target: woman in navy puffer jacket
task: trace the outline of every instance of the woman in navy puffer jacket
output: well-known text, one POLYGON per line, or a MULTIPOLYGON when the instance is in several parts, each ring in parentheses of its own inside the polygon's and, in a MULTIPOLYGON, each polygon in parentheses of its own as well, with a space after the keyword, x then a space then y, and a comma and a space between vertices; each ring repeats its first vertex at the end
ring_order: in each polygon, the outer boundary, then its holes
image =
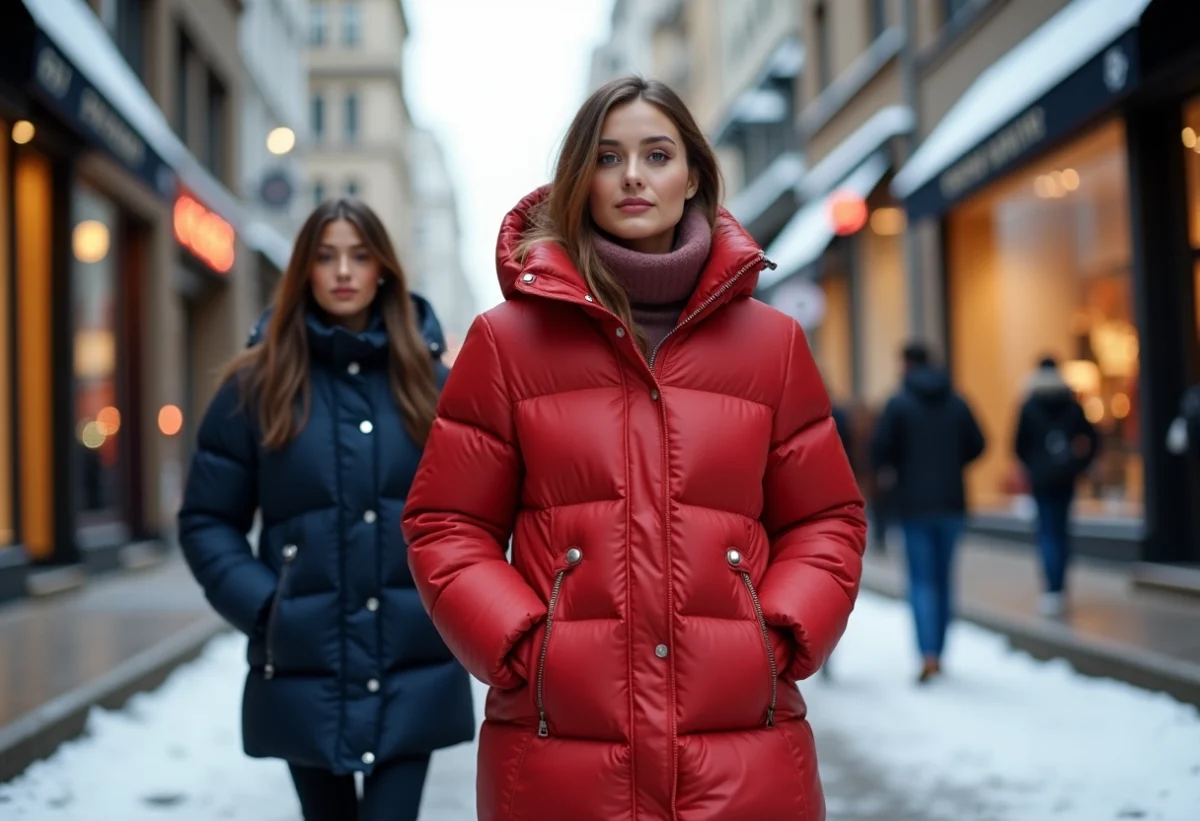
POLYGON ((399 521, 447 371, 439 360, 445 342, 429 304, 410 293, 390 241, 376 216, 358 201, 334 200, 319 207, 304 224, 273 306, 251 339, 252 346, 236 359, 203 419, 179 517, 180 538, 186 559, 215 609, 249 638, 243 721, 244 748, 250 756, 286 759, 307 821, 416 818, 431 750, 470 740, 475 728, 469 678, 447 649, 422 606, 409 572, 399 521), (257 509, 262 525, 256 557, 247 539, 257 509), (366 774, 361 804, 351 774, 366 774))

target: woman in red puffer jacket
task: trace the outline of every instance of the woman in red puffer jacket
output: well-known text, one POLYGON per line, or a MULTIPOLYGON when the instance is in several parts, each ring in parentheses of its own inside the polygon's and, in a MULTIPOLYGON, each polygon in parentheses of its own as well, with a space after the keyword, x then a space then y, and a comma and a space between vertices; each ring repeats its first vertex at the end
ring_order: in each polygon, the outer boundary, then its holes
POLYGON ((796 682, 815 673, 845 629, 857 593, 865 533, 862 502, 830 415, 830 403, 798 323, 750 298, 760 269, 771 264, 749 235, 719 206, 720 176, 713 153, 678 95, 659 83, 632 78, 607 84, 588 99, 569 129, 553 184, 524 198, 502 223, 496 260, 506 302, 475 320, 449 379, 403 518, 411 568, 423 601, 447 643, 471 673, 491 686, 479 751, 478 808, 483 821, 792 821, 817 821, 826 817, 813 740, 796 682))

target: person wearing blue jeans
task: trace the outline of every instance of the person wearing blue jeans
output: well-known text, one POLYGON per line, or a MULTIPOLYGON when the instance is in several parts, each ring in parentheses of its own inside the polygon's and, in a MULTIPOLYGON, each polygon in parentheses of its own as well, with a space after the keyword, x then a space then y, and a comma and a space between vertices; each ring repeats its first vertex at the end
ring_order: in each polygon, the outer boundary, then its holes
POLYGON ((1063 379, 1053 357, 1044 357, 1030 379, 1027 395, 1020 409, 1013 451, 1025 469, 1038 514, 1036 541, 1042 559, 1045 587, 1040 608, 1043 615, 1058 618, 1066 614, 1065 587, 1070 550, 1069 527, 1070 510, 1078 478, 1087 471, 1097 455, 1099 438, 1071 387, 1063 379))
POLYGON ((903 527, 909 575, 909 598, 914 616, 918 646, 923 658, 940 659, 944 651, 946 635, 953 612, 953 563, 956 544, 963 527, 963 516, 932 515, 912 517, 905 520, 903 527))
POLYGON ((905 374, 901 389, 887 402, 874 431, 870 447, 872 466, 877 472, 889 467, 896 477, 891 494, 891 508, 903 528, 909 572, 909 590, 922 666, 918 681, 924 683, 940 674, 947 629, 953 615, 953 553, 964 523, 965 505, 963 470, 984 451, 985 439, 966 401, 953 390, 947 371, 932 366, 927 348, 911 343, 903 352, 905 374))

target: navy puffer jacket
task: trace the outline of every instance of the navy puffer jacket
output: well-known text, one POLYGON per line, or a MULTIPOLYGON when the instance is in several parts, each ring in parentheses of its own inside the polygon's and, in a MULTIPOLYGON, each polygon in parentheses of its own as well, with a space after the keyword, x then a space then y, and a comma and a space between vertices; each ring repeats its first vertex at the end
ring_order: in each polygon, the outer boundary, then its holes
MULTIPOLYGON (((309 315, 311 415, 303 431, 282 450, 263 450, 255 409, 242 405, 233 379, 219 389, 201 424, 179 520, 180 541, 188 563, 216 611, 250 637, 243 709, 244 749, 249 756, 277 758, 339 772, 370 771, 393 756, 425 752, 470 740, 475 729, 469 678, 442 641, 422 605, 410 576, 400 519, 422 451, 406 432, 388 382, 386 329, 377 315, 364 333, 354 334, 309 315), (257 509, 261 511, 262 526, 256 558, 247 539, 257 509)), ((446 343, 428 302, 414 297, 418 320, 436 364, 439 388, 447 375, 439 357, 446 343)))

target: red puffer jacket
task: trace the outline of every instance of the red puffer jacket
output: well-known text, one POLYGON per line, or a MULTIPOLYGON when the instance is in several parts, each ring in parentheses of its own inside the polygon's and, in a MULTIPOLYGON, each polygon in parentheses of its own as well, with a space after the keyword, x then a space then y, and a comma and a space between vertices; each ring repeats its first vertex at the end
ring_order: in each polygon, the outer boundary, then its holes
POLYGON ((796 681, 812 674, 826 659, 845 628, 857 592, 865 533, 862 502, 830 416, 830 403, 799 326, 792 320, 749 297, 766 258, 731 216, 722 212, 707 265, 682 320, 646 363, 628 330, 594 300, 561 248, 541 245, 521 264, 515 255, 528 210, 544 189, 524 199, 502 224, 497 258, 506 302, 475 320, 450 377, 404 515, 410 565, 425 605, 449 646, 474 675, 491 685, 479 752, 478 807, 483 821, 815 821, 826 817, 812 736, 796 681), (504 556, 512 534, 512 564, 504 556))

